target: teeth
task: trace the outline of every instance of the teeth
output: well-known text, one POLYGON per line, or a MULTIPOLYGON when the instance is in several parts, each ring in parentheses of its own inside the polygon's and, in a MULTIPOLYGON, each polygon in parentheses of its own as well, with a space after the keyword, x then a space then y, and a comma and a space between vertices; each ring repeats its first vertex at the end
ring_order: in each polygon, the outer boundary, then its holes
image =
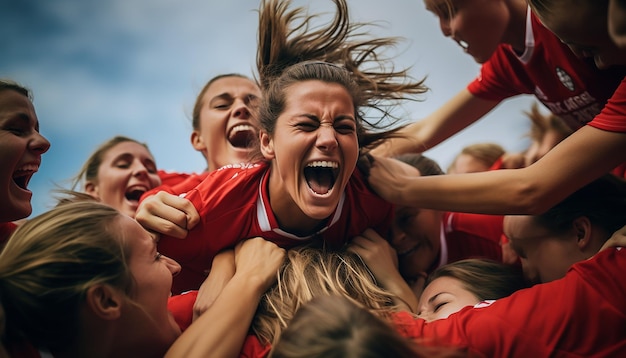
POLYGON ((469 49, 468 48, 468 43, 462 40, 458 41, 458 44, 465 50, 469 49))
POLYGON ((23 166, 15 171, 16 174, 21 174, 21 175, 25 174, 22 172, 37 172, 39 167, 38 165, 34 164, 27 164, 23 166))
POLYGON ((335 169, 339 166, 337 162, 327 161, 315 161, 308 164, 307 167, 320 167, 331 168, 335 169))
POLYGON ((254 130, 254 127, 253 127, 249 125, 248 125, 243 124, 235 126, 232 130, 233 132, 247 130, 254 130))

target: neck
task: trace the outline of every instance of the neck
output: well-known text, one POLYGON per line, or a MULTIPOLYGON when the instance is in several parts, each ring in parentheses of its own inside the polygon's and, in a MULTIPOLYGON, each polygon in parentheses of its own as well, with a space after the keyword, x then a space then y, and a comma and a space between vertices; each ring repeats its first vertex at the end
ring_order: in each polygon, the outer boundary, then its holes
POLYGON ((518 53, 523 53, 526 47, 525 43, 526 35, 527 7, 528 8, 526 0, 512 0, 507 2, 507 6, 509 7, 509 14, 510 18, 508 27, 506 31, 502 42, 511 45, 514 50, 518 53))

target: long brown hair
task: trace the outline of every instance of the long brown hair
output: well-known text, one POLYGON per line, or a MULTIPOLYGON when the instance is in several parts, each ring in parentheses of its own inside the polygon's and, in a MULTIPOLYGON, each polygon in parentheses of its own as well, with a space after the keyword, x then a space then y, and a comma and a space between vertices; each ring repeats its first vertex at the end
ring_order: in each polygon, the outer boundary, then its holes
POLYGON ((259 18, 257 65, 259 80, 263 93, 259 117, 261 128, 271 135, 277 118, 284 110, 286 93, 289 86, 302 81, 313 80, 339 84, 348 91, 353 100, 357 124, 357 134, 360 148, 372 146, 393 135, 398 128, 388 129, 397 124, 389 109, 403 100, 418 100, 416 96, 427 91, 423 80, 412 80, 408 74, 409 69, 395 70, 390 60, 381 56, 386 49, 397 44, 398 38, 367 38, 366 24, 349 22, 348 6, 345 0, 333 0, 337 8, 334 19, 325 26, 315 27, 311 24, 316 16, 306 14, 302 7, 290 9, 291 0, 263 0, 260 7, 259 18), (382 115, 374 120, 369 110, 379 111, 382 115), (383 121, 389 118, 393 121, 383 121))

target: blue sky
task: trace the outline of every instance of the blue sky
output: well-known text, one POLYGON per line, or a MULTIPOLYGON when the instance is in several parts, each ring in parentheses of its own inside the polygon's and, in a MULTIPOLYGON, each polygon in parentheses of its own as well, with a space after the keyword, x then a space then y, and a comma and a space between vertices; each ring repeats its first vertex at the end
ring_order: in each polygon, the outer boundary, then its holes
MULTIPOLYGON (((32 89, 42 132, 52 144, 29 186, 33 192, 33 216, 43 212, 54 203, 50 191, 57 186, 66 187, 88 156, 99 144, 115 135, 125 135, 147 143, 162 169, 186 172, 202 170, 204 161, 201 155, 193 150, 189 142, 191 110, 197 94, 206 81, 217 74, 235 72, 253 75, 257 25, 258 0, 217 1, 213 0, 53 0, 0 0, 0 78, 10 78, 32 89)), ((352 19, 356 21, 376 21, 380 36, 400 36, 404 38, 395 54, 397 66, 412 66, 411 76, 418 78, 425 77, 430 91, 423 96, 424 101, 404 107, 409 120, 418 120, 441 106, 476 76, 480 67, 452 41, 441 34, 436 17, 425 10, 422 0, 348 0, 352 19)), ((485 141, 497 142, 510 151, 520 151, 528 144, 524 136, 530 125, 523 113, 535 100, 529 96, 522 96, 505 102, 476 124, 425 153, 445 167, 464 145, 485 141)), ((331 0, 297 0, 293 4, 309 6, 310 12, 333 11, 331 0)))

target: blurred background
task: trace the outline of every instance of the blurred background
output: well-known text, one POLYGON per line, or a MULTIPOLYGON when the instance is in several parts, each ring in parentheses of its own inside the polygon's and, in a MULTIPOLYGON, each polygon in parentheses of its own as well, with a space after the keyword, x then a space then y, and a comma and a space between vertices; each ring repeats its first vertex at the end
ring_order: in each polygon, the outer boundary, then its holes
MULTIPOLYGON (((216 1, 212 0, 53 0, 0 0, 0 77, 12 79, 30 88, 34 94, 34 104, 43 134, 52 144, 29 186, 33 193, 33 215, 37 215, 54 205, 50 190, 58 186, 69 187, 69 182, 90 154, 99 144, 115 135, 125 135, 148 144, 161 169, 185 172, 198 172, 204 170, 204 159, 190 145, 191 111, 198 92, 209 79, 218 74, 236 72, 253 76, 255 60, 259 0, 216 1)), ((394 54, 397 66, 412 66, 411 75, 416 78, 426 77, 426 84, 430 89, 420 101, 403 107, 407 121, 415 121, 431 113, 468 84, 478 73, 479 67, 455 42, 441 35, 437 18, 426 10, 421 0, 348 0, 353 21, 376 21, 375 35, 404 37, 394 54)), ((530 96, 520 96, 505 102, 480 121, 425 154, 434 159, 445 169, 464 145, 487 141, 498 143, 509 151, 522 151, 528 144, 526 134, 531 124, 524 114, 535 100, 530 96)), ((310 12, 334 12, 331 0, 297 0, 294 5, 306 5, 310 12)))

